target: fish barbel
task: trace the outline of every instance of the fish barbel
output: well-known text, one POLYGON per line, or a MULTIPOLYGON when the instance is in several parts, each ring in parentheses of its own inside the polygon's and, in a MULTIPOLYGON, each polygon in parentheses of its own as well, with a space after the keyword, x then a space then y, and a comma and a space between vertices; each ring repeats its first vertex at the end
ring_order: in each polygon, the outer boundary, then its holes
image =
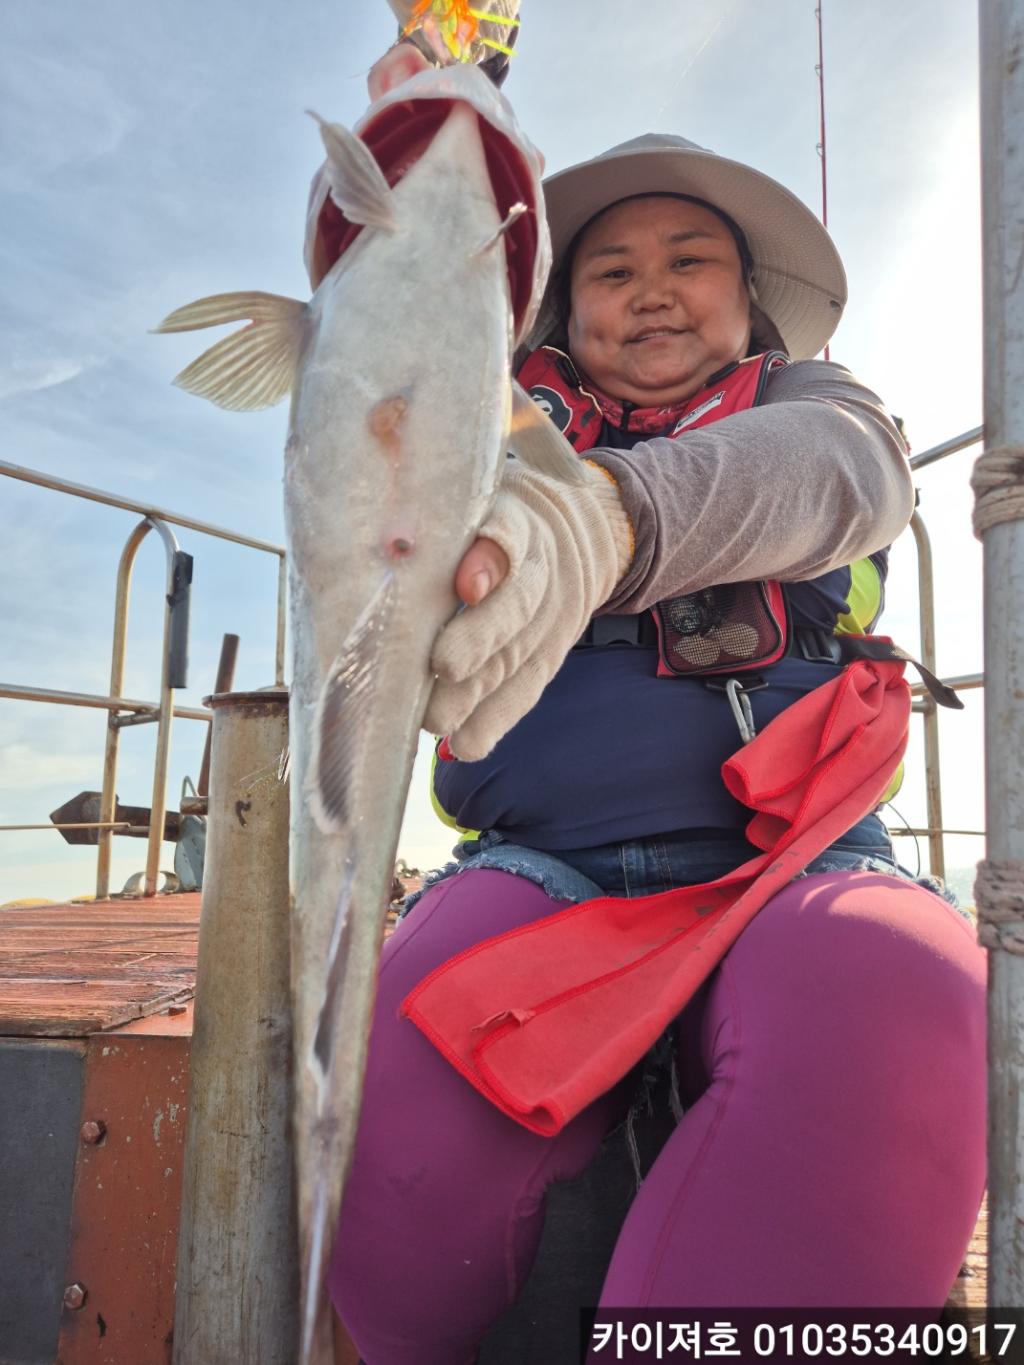
POLYGON ((509 376, 514 351, 535 318, 551 261, 537 154, 519 130, 508 103, 474 66, 424 71, 373 104, 355 134, 337 125, 319 124, 328 156, 311 201, 310 277, 319 282, 309 304, 265 294, 220 295, 178 309, 157 330, 178 331, 248 318, 251 325, 214 346, 178 376, 176 383, 227 408, 262 408, 292 393, 284 476, 292 670, 290 702, 292 953, 296 1152, 303 1292, 300 1361, 330 1362, 330 1315, 322 1284, 355 1136, 378 961, 402 814, 432 677, 429 660, 436 635, 456 610, 454 571, 494 502, 508 452, 569 481, 583 477, 571 447, 509 376))

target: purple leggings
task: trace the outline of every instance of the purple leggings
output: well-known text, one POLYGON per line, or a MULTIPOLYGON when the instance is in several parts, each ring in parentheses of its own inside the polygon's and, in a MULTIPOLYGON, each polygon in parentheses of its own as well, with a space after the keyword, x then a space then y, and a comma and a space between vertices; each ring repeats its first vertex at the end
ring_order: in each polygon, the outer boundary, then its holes
MULTIPOLYGON (((684 1115, 644 1181, 624 1224, 603 1290, 601 1305, 694 1307, 941 1306, 953 1284, 976 1219, 985 1181, 985 958, 965 920, 943 900, 910 882, 873 873, 836 871, 795 880, 759 913, 679 1018, 679 1058, 684 1115)), ((396 1008, 410 988, 438 963, 479 941, 563 907, 525 879, 501 871, 473 869, 430 889, 386 945, 370 1051, 362 1121, 330 1274, 331 1297, 368 1365, 472 1365, 481 1337, 522 1288, 540 1240, 546 1186, 581 1173, 632 1097, 625 1083, 602 1097, 552 1139, 535 1135, 500 1114, 448 1065, 396 1008)))

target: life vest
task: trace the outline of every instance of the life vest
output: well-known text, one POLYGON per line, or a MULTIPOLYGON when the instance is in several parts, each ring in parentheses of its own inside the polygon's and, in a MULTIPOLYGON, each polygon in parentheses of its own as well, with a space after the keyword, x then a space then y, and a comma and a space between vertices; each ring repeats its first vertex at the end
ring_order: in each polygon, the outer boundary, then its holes
MULTIPOLYGON (((761 403, 769 375, 790 362, 782 352, 770 352, 728 365, 709 378, 685 404, 645 410, 631 414, 631 427, 671 437, 761 403)), ((579 453, 594 447, 599 441, 602 419, 609 407, 609 399, 599 399, 586 388, 569 355, 547 345, 532 352, 518 369, 517 380, 579 453)))
MULTIPOLYGON (((658 636, 658 676, 694 677, 748 673, 772 665, 786 652, 788 637, 786 602, 781 583, 771 580, 713 586, 661 601, 651 609, 658 636)), ((620 423, 624 414, 621 404, 587 391, 570 357, 552 347, 543 347, 530 354, 517 374, 520 383, 581 455, 598 444, 604 417, 620 423)), ((629 414, 630 430, 675 437, 761 403, 770 374, 790 362, 781 352, 770 352, 728 365, 710 378, 685 404, 629 414)))

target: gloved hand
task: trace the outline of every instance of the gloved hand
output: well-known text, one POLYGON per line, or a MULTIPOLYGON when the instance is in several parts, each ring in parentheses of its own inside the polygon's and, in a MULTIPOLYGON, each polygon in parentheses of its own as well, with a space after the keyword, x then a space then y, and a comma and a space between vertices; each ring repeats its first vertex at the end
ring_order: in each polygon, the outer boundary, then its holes
POLYGON ((480 759, 531 709, 596 610, 607 600, 633 557, 633 530, 611 475, 588 460, 586 483, 570 486, 510 460, 491 516, 478 534, 497 543, 509 558, 509 574, 483 601, 460 612, 440 633, 431 659, 437 676, 422 725, 434 734, 446 734, 455 757, 470 761, 480 759))

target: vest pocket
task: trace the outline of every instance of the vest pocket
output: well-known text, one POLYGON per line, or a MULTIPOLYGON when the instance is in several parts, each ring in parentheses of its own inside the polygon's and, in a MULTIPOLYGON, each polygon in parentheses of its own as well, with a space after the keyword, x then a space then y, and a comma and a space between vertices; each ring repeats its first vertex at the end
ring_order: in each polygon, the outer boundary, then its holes
POLYGON ((659 642, 658 676, 697 676, 740 673, 775 663, 785 652, 787 640, 786 610, 781 584, 772 580, 714 586, 657 603, 653 611, 659 642))

